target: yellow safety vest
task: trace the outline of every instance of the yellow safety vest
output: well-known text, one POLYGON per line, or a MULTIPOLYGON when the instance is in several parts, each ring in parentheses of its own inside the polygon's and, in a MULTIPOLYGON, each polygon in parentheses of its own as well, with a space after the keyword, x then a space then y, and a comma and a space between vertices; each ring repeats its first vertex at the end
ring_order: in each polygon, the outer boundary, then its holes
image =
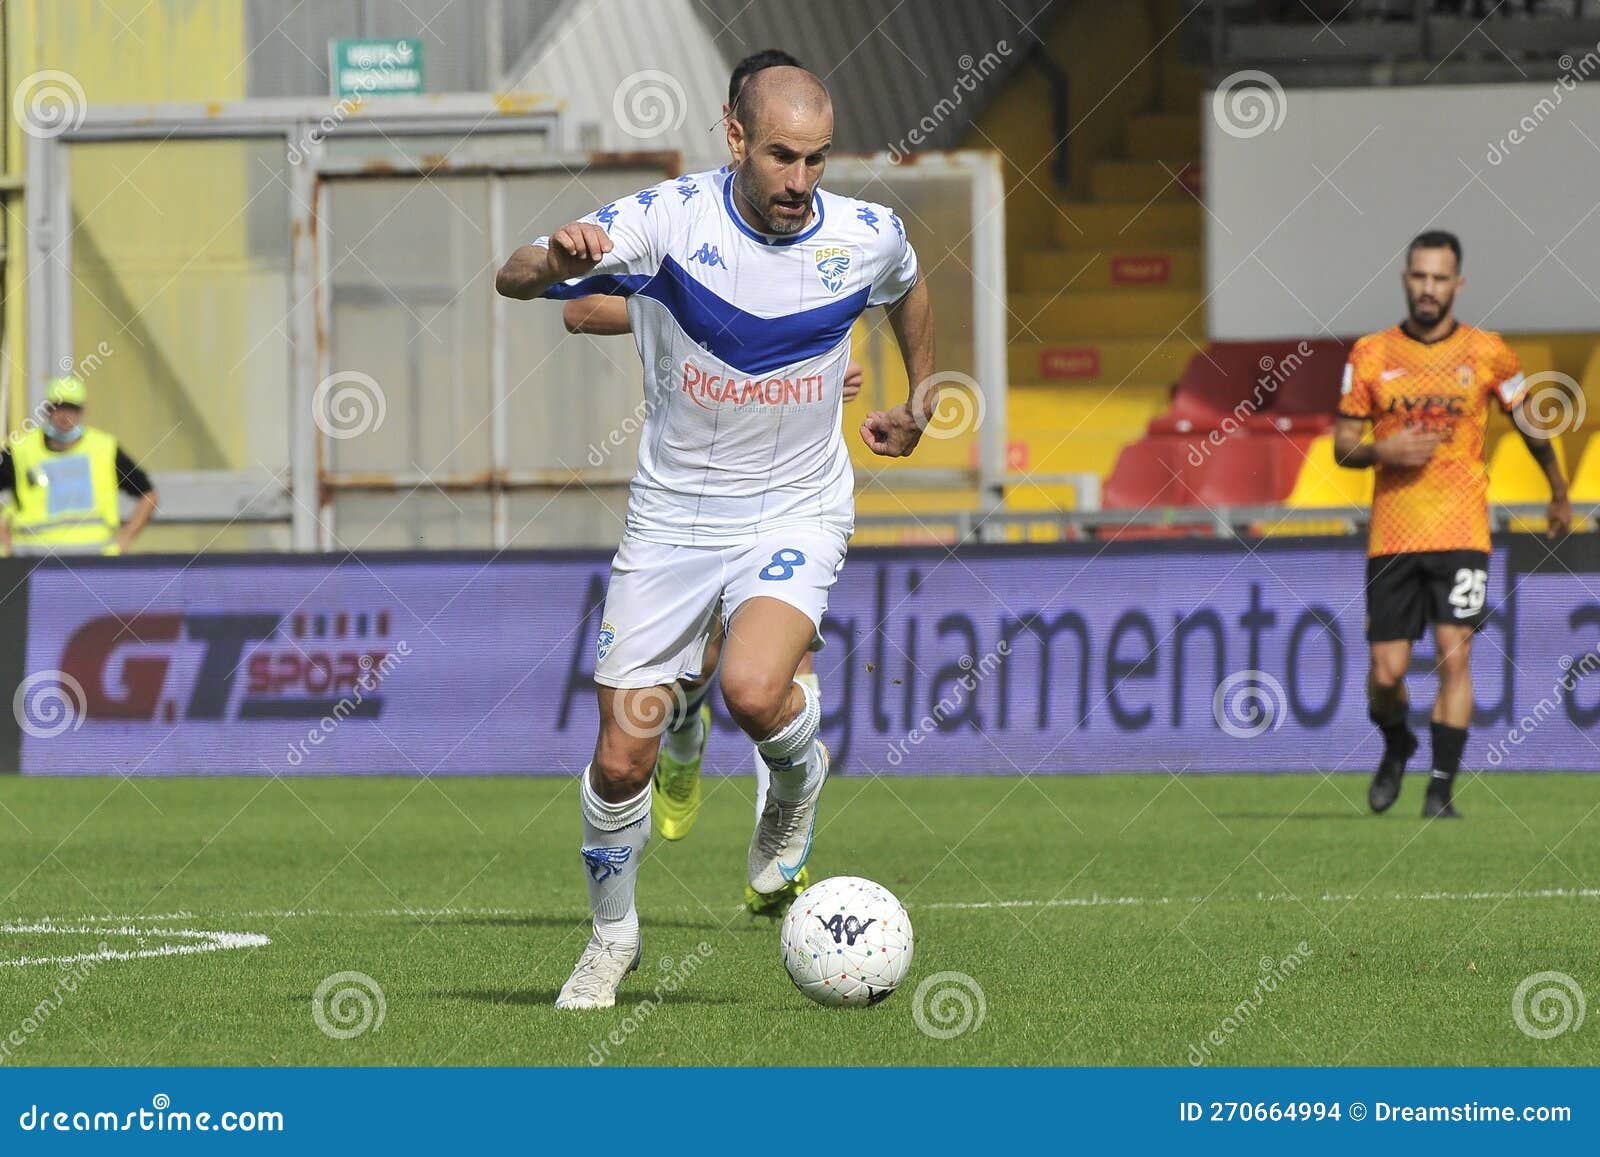
POLYGON ((9 512, 13 542, 18 546, 83 549, 110 545, 120 525, 118 476, 116 470, 117 442, 111 435, 87 426, 79 441, 63 451, 48 450, 43 429, 37 427, 12 445, 11 454, 15 471, 15 506, 9 512))

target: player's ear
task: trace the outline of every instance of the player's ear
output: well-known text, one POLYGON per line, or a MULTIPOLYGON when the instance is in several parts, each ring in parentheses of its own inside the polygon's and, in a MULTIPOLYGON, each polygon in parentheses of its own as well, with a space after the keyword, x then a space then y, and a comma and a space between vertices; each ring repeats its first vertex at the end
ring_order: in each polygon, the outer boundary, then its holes
POLYGON ((747 150, 747 144, 744 137, 743 127, 735 116, 727 115, 725 119, 727 128, 727 142, 729 150, 735 165, 741 165, 746 158, 747 150))

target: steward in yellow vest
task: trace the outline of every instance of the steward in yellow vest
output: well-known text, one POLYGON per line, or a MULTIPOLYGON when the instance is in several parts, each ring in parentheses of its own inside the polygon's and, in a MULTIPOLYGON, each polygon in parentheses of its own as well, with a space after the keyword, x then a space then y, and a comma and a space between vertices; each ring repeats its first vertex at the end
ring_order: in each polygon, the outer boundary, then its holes
POLYGON ((0 453, 0 492, 10 491, 13 497, 0 522, 0 552, 121 554, 147 525, 157 506, 157 495, 148 475, 125 454, 111 435, 81 423, 87 398, 84 384, 76 378, 56 378, 47 385, 46 423, 11 439, 0 453), (140 503, 127 524, 120 523, 119 491, 135 496, 140 503))

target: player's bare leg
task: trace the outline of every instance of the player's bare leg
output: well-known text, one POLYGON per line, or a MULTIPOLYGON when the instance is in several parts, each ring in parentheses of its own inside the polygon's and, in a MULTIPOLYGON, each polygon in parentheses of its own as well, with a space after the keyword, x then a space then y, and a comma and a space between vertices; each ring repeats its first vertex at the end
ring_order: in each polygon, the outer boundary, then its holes
POLYGON ((660 735, 681 692, 671 685, 636 689, 597 687, 600 728, 593 760, 583 773, 580 790, 583 834, 582 854, 594 923, 591 938, 555 1003, 560 1010, 613 1007, 618 983, 639 964, 641 945, 635 895, 640 860, 650 835, 651 793, 649 783, 657 757, 660 735))
POLYGON ((1472 633, 1471 627, 1442 623, 1435 628, 1438 656, 1439 689, 1432 714, 1431 731, 1431 775, 1423 812, 1424 818, 1459 818, 1452 804, 1453 781, 1458 773, 1470 726, 1473 707, 1470 661, 1472 633))
POLYGON ((741 604, 730 623, 722 661, 722 691, 731 715, 757 745, 771 772, 768 794, 751 842, 748 865, 749 885, 758 894, 771 895, 795 880, 809 855, 817 803, 827 772, 827 753, 816 738, 821 716, 820 696, 809 686, 797 680, 794 674, 816 635, 812 619, 789 604, 773 598, 756 597, 741 604))
POLYGON ((1417 749, 1417 740, 1408 723, 1409 698, 1404 678, 1410 663, 1412 646, 1410 641, 1401 639, 1371 643, 1371 666, 1368 683, 1369 717, 1379 728, 1384 740, 1384 753, 1368 792, 1369 805, 1376 814, 1386 811, 1398 797, 1406 762, 1417 749))

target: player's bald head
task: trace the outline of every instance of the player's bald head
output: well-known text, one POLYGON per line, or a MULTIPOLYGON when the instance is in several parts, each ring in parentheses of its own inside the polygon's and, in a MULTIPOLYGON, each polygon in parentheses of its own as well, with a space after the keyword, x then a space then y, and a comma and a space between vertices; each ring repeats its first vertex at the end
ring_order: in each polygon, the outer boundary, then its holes
POLYGON ((738 94, 734 111, 748 141, 757 141, 787 126, 819 122, 825 119, 831 134, 832 111, 831 98, 823 82, 812 73, 800 67, 775 66, 762 69, 749 77, 738 94))

